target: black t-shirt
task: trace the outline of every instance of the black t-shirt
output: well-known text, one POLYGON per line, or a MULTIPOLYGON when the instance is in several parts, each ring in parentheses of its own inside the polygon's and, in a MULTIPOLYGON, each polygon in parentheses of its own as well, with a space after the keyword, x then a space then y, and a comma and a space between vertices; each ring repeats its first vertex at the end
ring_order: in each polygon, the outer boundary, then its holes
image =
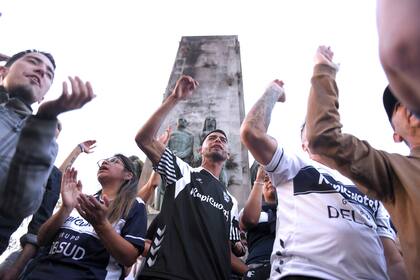
POLYGON ((231 269, 229 240, 238 240, 237 232, 232 227, 232 219, 237 213, 237 204, 217 178, 201 167, 193 168, 175 156, 170 150, 166 148, 155 170, 161 174, 167 185, 158 224, 153 241, 141 273, 138 279, 142 279, 142 276, 153 278, 164 279, 218 280, 229 279, 231 269))
POLYGON ((247 238, 248 250, 249 254, 246 261, 246 264, 252 264, 266 262, 270 260, 271 253, 273 249, 273 244, 275 239, 276 227, 276 210, 277 206, 274 204, 263 204, 258 224, 254 227, 248 230, 247 234, 247 238))

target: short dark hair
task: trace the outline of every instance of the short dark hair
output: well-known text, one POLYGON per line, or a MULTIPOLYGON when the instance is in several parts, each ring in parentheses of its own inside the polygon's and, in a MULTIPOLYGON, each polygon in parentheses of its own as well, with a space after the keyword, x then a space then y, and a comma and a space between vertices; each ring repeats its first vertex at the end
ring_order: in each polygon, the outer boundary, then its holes
POLYGON ((55 70, 56 66, 55 61, 53 57, 50 53, 40 51, 33 49, 30 50, 26 50, 15 54, 8 59, 5 65, 5 67, 10 67, 12 64, 25 55, 29 53, 38 53, 42 54, 49 59, 49 60, 52 64, 55 70))
POLYGON ((222 134, 227 138, 227 136, 225 132, 223 130, 219 129, 215 129, 211 131, 204 136, 201 142, 201 146, 203 144, 205 140, 209 135, 213 133, 218 132, 222 134))
POLYGON ((389 84, 385 89, 383 95, 383 104, 390 123, 393 127, 392 122, 392 117, 394 110, 396 106, 399 102, 398 101, 395 97, 389 86, 389 84))

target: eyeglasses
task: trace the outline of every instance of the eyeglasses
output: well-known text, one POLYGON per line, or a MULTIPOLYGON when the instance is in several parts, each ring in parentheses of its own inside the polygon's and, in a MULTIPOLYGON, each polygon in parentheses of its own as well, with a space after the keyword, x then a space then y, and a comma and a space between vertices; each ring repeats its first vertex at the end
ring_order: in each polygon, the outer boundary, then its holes
POLYGON ((109 164, 114 165, 118 163, 121 164, 123 164, 121 160, 118 157, 114 156, 109 158, 99 160, 97 163, 98 167, 101 167, 102 165, 105 161, 109 164))

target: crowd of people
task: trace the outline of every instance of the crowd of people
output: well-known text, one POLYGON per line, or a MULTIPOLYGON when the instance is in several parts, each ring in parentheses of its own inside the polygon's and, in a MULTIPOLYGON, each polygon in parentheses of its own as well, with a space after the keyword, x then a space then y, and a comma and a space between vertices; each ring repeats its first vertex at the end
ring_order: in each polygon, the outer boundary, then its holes
POLYGON ((102 188, 94 195, 86 195, 73 163, 80 154, 93 152, 96 140, 87 140, 77 145, 58 169, 54 164, 58 149, 56 141, 62 127, 57 118, 60 114, 81 108, 95 97, 92 86, 78 77, 69 77, 70 87, 64 81, 61 95, 53 101, 42 101, 54 79, 55 61, 51 54, 34 50, 23 51, 10 57, 0 71, 0 255, 7 249, 10 237, 25 217, 33 215, 26 234, 20 240, 22 249, 10 255, 0 266, 0 279, 123 279, 131 272, 138 280, 159 279, 254 279, 312 280, 322 279, 420 279, 420 192, 417 188, 420 180, 420 33, 419 23, 420 1, 379 0, 377 16, 381 62, 390 83, 383 92, 383 101, 395 142, 404 142, 410 149, 409 157, 378 150, 353 135, 342 133, 339 111, 338 88, 335 79, 338 69, 331 47, 321 46, 316 50, 306 117, 301 129, 301 146, 307 157, 283 148, 281 139, 275 139, 267 133, 275 105, 286 102, 283 80, 273 80, 247 114, 239 129, 241 141, 258 163, 248 199, 241 211, 236 199, 219 179, 225 163, 230 158, 229 133, 220 129, 213 129, 202 135, 199 151, 201 166, 193 167, 174 153, 168 144, 171 132, 170 128, 161 136, 157 135, 166 117, 183 100, 191 98, 200 83, 192 77, 181 75, 172 92, 136 133, 135 141, 153 165, 154 170, 145 186, 139 183, 141 168, 137 160, 118 153, 98 162, 97 178, 102 188), (148 228, 146 204, 158 186, 165 189, 160 211, 148 228), (36 102, 43 102, 35 115, 30 107, 36 102), (141 267, 134 266, 140 258, 141 267), (56 206, 61 193, 61 202, 56 206))

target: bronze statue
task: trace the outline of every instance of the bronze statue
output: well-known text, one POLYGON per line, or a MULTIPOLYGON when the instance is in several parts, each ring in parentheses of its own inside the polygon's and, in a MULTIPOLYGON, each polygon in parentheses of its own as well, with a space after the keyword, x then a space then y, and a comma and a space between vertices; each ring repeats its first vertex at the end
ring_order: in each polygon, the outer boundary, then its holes
POLYGON ((179 118, 177 122, 177 126, 176 130, 172 131, 168 144, 168 148, 178 157, 187 163, 191 164, 193 158, 193 154, 194 138, 192 134, 185 130, 188 124, 187 120, 183 118, 179 118))

